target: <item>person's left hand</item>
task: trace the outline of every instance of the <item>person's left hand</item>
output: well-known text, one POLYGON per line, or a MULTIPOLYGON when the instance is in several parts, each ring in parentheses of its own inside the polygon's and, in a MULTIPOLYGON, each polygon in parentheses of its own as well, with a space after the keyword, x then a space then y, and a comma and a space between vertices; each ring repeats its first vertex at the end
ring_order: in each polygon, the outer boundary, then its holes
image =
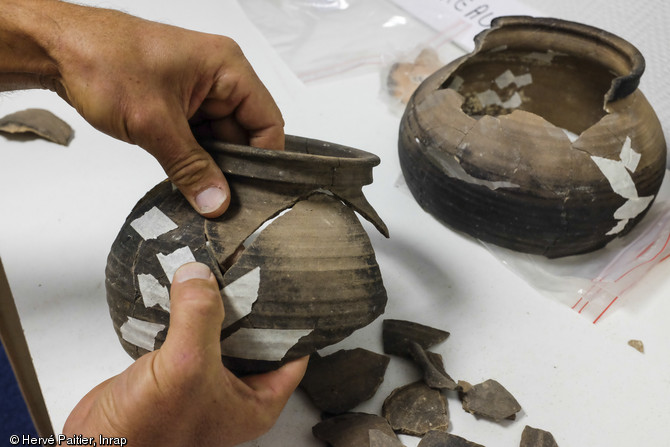
POLYGON ((157 446, 166 447, 208 446, 228 447, 256 438, 268 430, 273 425, 286 402, 301 380, 307 366, 307 358, 290 362, 276 371, 239 379, 222 365, 219 338, 224 311, 216 279, 207 266, 199 263, 190 263, 180 268, 175 274, 171 291, 171 318, 166 340, 160 349, 142 356, 122 373, 100 384, 86 395, 73 410, 65 424, 64 434, 91 436, 125 437, 131 447, 157 446))

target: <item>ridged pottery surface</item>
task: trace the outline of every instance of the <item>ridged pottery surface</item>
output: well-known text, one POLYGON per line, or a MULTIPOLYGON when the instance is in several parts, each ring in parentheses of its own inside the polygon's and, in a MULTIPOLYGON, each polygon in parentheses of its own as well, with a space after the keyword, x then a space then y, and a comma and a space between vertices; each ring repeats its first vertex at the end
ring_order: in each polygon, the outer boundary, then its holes
POLYGON ((633 45, 607 32, 573 22, 525 17, 505 17, 494 20, 491 28, 476 37, 476 51, 445 66, 423 82, 409 102, 400 126, 399 157, 405 180, 419 204, 448 226, 480 239, 515 250, 553 257, 589 252, 630 231, 649 209, 660 187, 665 172, 666 144, 657 116, 637 86, 644 69, 644 58, 633 45))
POLYGON ((125 350, 134 358, 160 347, 169 327, 169 293, 171 278, 178 266, 194 260, 207 264, 217 276, 226 313, 221 332, 222 361, 232 370, 241 374, 265 371, 339 341, 383 314, 387 297, 372 246, 354 211, 359 212, 387 236, 386 227, 364 197, 360 188, 372 181, 371 170, 380 160, 374 155, 339 145, 287 136, 286 151, 272 151, 212 142, 203 143, 224 170, 232 191, 232 202, 226 213, 218 219, 202 219, 169 181, 159 184, 140 200, 128 217, 111 249, 106 270, 107 298, 114 327, 125 350))

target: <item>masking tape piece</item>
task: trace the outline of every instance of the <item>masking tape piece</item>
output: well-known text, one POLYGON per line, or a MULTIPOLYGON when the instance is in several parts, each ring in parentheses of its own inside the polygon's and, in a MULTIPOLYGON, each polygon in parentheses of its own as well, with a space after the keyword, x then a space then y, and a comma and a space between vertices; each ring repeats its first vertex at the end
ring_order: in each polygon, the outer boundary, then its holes
POLYGON ((623 162, 595 156, 591 156, 592 159, 609 182, 614 192, 623 197, 629 199, 638 197, 636 187, 634 182, 623 162))
POLYGON ((630 219, 634 218, 644 211, 650 204, 654 198, 654 196, 648 196, 646 197, 633 198, 628 200, 620 207, 615 211, 614 216, 617 219, 630 219))
POLYGON ((625 219, 618 221, 616 225, 610 230, 605 234, 607 235, 612 235, 617 234, 624 230, 625 227, 629 221, 629 219, 625 219))
POLYGON ((159 253, 156 255, 170 283, 173 281, 174 274, 178 268, 187 263, 196 261, 194 256, 189 247, 187 246, 176 250, 170 254, 166 255, 159 253))
POLYGON ((310 334, 314 329, 266 329, 242 328, 220 342, 221 344, 222 355, 246 359, 256 360, 277 361, 282 360, 288 351, 299 342, 301 338, 310 334))
POLYGON ((162 324, 148 322, 130 317, 128 319, 121 327, 120 330, 123 339, 132 344, 149 351, 153 351, 156 337, 159 332, 165 329, 166 326, 162 324))
POLYGON ((508 86, 515 81, 515 77, 511 70, 507 69, 502 74, 498 76, 495 80, 496 85, 501 89, 502 89, 508 86))
POLYGON ((131 227, 135 229, 144 240, 154 239, 179 227, 166 215, 155 206, 141 216, 130 223, 131 227))
POLYGON ((519 92, 514 92, 513 94, 508 100, 501 104, 503 108, 510 109, 515 109, 521 106, 522 102, 521 96, 517 93, 519 92))
POLYGON ((138 274, 137 277, 140 291, 145 307, 148 308, 158 305, 165 310, 169 312, 170 310, 170 305, 169 292, 167 288, 159 283, 159 282, 152 274, 138 274))
POLYGON ((464 83, 464 79, 462 77, 458 76, 454 76, 454 77, 448 88, 454 90, 459 91, 464 83))
POLYGON ((223 300, 225 312, 225 317, 222 328, 225 328, 239 320, 250 314, 252 310, 253 304, 257 301, 260 282, 260 267, 256 267, 222 289, 221 293, 223 300))
POLYGON ((625 141, 622 147, 620 154, 620 158, 626 168, 631 172, 635 172, 641 158, 641 154, 637 152, 633 149, 631 145, 631 141, 630 137, 626 137, 625 141))
POLYGON ((477 93, 476 96, 479 101, 484 108, 491 105, 501 105, 502 102, 498 94, 494 91, 489 89, 483 92, 477 93))

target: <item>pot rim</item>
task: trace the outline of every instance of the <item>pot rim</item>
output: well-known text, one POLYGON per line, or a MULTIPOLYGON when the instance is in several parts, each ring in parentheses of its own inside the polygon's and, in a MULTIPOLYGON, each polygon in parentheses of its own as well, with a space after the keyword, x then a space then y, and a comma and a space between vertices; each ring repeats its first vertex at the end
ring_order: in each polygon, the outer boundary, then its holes
POLYGON ((298 136, 285 135, 285 150, 273 150, 212 140, 201 140, 200 143, 212 156, 217 164, 225 174, 264 180, 322 186, 362 186, 372 183, 372 168, 380 164, 380 158, 372 153, 342 145, 298 136))
POLYGON ((554 18, 525 16, 501 16, 492 20, 490 28, 483 31, 475 36, 475 50, 467 57, 485 50, 496 50, 485 43, 488 35, 503 29, 508 32, 512 28, 523 28, 571 35, 584 41, 584 47, 573 55, 583 54, 585 58, 589 56, 603 65, 608 65, 595 54, 590 54, 586 47, 590 41, 596 46, 605 46, 619 55, 628 64, 628 73, 622 73, 613 67, 609 67, 617 76, 612 80, 610 88, 605 96, 605 102, 611 102, 626 97, 635 91, 638 87, 646 66, 645 60, 638 48, 628 41, 612 33, 593 26, 578 22, 554 18))

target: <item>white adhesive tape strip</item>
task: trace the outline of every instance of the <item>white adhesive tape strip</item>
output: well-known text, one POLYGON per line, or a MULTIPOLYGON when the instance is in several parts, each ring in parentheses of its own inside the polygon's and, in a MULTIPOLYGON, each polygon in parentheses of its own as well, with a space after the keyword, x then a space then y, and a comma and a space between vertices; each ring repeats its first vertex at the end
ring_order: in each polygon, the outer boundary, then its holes
POLYGON ((615 193, 627 199, 638 197, 636 187, 634 182, 628 171, 622 161, 618 160, 613 160, 595 156, 590 157, 596 164, 605 177, 606 177, 615 193))
POLYGON ((149 351, 153 351, 156 337, 159 332, 165 329, 166 326, 162 324, 148 322, 130 317, 128 319, 121 327, 120 330, 123 339, 132 344, 149 351))
POLYGON ((137 231, 144 240, 154 239, 162 235, 179 227, 166 215, 156 207, 154 206, 142 216, 132 221, 130 225, 137 231))
POLYGON ((623 163, 627 169, 631 172, 635 172, 641 158, 641 154, 632 149, 630 137, 626 137, 626 139, 620 153, 620 158, 623 163))
POLYGON ((159 253, 156 255, 170 283, 173 281, 174 274, 178 268, 187 263, 196 261, 195 257, 188 246, 176 250, 170 254, 166 255, 159 253))
POLYGON ((225 318, 223 324, 223 328, 227 327, 251 313, 253 304, 257 301, 260 282, 260 267, 256 267, 227 286, 223 288, 222 294, 225 312, 225 318))
POLYGON ((138 274, 137 277, 140 291, 145 307, 148 308, 158 305, 165 310, 169 312, 170 310, 170 306, 169 293, 167 287, 161 285, 157 279, 152 274, 138 274))
POLYGON ((286 354, 292 347, 296 345, 301 338, 310 334, 314 329, 264 329, 242 328, 227 338, 221 341, 222 354, 228 356, 246 359, 256 360, 279 361, 283 359, 286 354))

